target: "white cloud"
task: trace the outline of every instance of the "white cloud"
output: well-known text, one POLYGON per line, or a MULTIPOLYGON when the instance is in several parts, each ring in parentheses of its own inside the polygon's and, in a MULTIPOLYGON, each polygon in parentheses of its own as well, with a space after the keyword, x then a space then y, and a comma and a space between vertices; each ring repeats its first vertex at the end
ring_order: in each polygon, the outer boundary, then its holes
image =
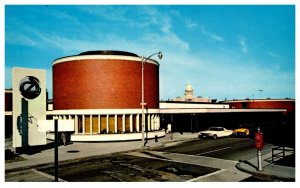
POLYGON ((210 34, 210 37, 215 40, 221 42, 223 42, 224 41, 222 37, 214 34, 210 34))
POLYGON ((186 42, 180 39, 176 34, 172 33, 166 34, 149 33, 147 33, 149 34, 145 34, 143 40, 147 43, 151 45, 152 42, 154 44, 152 45, 165 49, 177 49, 177 51, 182 51, 180 50, 186 51, 190 49, 189 44, 186 42))
POLYGON ((127 7, 123 6, 79 6, 78 9, 80 11, 93 15, 103 18, 107 20, 114 21, 128 21, 128 20, 125 15, 127 13, 128 9, 127 7))
POLYGON ((201 31, 202 33, 215 41, 221 42, 225 42, 224 41, 223 37, 207 30, 203 24, 201 27, 201 31))
POLYGON ((247 54, 248 53, 248 49, 247 45, 246 38, 242 36, 240 36, 238 42, 240 46, 240 48, 242 52, 247 54))
POLYGON ((268 55, 274 58, 278 58, 281 59, 282 57, 282 56, 276 53, 272 52, 268 52, 268 55))
POLYGON ((188 19, 186 20, 185 21, 186 27, 190 29, 196 28, 198 26, 196 22, 194 22, 189 19, 188 19))
POLYGON ((5 41, 8 44, 13 44, 17 45, 30 46, 30 47, 38 45, 37 44, 37 42, 30 38, 30 37, 23 34, 18 33, 14 32, 10 32, 6 34, 5 41))

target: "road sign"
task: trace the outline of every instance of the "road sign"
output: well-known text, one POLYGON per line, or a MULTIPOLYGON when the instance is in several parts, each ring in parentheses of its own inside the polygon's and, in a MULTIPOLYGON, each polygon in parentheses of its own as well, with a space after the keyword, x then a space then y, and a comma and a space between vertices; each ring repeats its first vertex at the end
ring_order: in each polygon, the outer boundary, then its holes
POLYGON ((13 100, 13 146, 14 148, 30 146, 43 145, 47 144, 46 133, 44 132, 39 132, 37 122, 39 120, 46 119, 46 71, 39 69, 33 69, 17 67, 13 67, 12 72, 12 78, 13 100))
POLYGON ((40 82, 39 82, 38 78, 37 78, 33 76, 27 76, 23 78, 20 83, 19 90, 21 93, 21 95, 27 99, 33 99, 39 96, 41 92, 40 82))

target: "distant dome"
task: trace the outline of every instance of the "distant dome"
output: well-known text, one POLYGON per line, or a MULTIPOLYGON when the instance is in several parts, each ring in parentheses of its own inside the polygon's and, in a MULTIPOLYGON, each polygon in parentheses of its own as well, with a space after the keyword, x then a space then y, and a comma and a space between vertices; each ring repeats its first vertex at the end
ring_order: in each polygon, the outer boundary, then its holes
POLYGON ((185 99, 188 100, 192 100, 194 98, 193 89, 191 84, 187 84, 185 90, 185 99))
POLYGON ((191 84, 187 84, 185 90, 188 91, 193 91, 192 85, 191 84))

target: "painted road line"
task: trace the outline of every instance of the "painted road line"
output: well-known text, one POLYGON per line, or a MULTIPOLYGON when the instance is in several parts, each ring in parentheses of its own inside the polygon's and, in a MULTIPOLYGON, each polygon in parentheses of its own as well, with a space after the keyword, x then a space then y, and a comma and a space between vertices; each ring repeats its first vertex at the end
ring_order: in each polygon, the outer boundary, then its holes
POLYGON ((211 153, 224 150, 232 148, 230 147, 224 147, 226 148, 222 148, 214 150, 213 150, 206 152, 205 152, 198 154, 194 154, 198 156, 211 153))
MULTIPOLYGON (((53 179, 54 181, 55 177, 49 174, 39 171, 35 169, 31 169, 31 171, 38 174, 48 178, 51 179, 53 179)), ((68 182, 60 178, 58 178, 58 181, 61 182, 68 182)))
POLYGON ((199 181, 199 180, 213 175, 218 174, 224 171, 226 171, 226 169, 220 169, 220 170, 207 174, 203 176, 201 176, 191 179, 185 182, 195 182, 199 181))

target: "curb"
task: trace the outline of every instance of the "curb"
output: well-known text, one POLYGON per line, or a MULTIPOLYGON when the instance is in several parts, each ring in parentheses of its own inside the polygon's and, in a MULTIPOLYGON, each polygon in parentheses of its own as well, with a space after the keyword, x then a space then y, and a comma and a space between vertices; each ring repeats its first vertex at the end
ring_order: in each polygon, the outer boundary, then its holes
MULTIPOLYGON (((63 165, 74 162, 75 161, 84 161, 94 159, 103 156, 114 154, 122 153, 126 152, 139 151, 143 151, 143 149, 139 148, 135 148, 137 149, 132 149, 124 151, 118 151, 106 154, 82 157, 73 159, 70 159, 59 161, 59 165, 63 165)), ((52 162, 47 162, 39 164, 34 164, 22 167, 18 167, 9 169, 5 169, 5 173, 7 173, 24 170, 28 170, 28 169, 41 167, 46 165, 50 166, 54 166, 54 161, 52 162)), ((148 146, 146 146, 146 148, 144 150, 154 149, 164 147, 168 147, 169 144, 176 143, 184 142, 189 141, 195 139, 193 138, 189 139, 185 139, 175 140, 171 141, 161 142, 161 145, 155 144, 148 146)))
POLYGON ((254 169, 255 171, 248 170, 242 167, 241 163, 243 162, 240 162, 236 164, 236 168, 239 170, 252 175, 253 176, 260 179, 271 181, 278 181, 291 182, 295 182, 295 178, 291 178, 279 176, 274 175, 261 172, 256 171, 256 169, 254 169))

